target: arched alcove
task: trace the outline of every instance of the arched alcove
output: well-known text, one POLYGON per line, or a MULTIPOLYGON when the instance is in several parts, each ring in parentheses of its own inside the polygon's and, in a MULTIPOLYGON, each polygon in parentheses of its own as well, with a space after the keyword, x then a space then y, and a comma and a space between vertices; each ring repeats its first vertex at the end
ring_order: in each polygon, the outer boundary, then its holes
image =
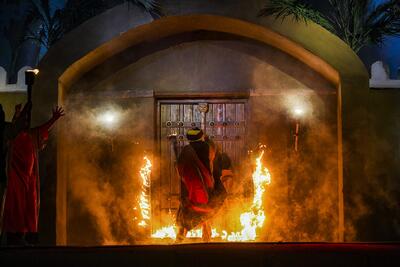
MULTIPOLYGON (((324 87, 318 93, 335 99, 335 104, 329 108, 330 120, 334 119, 335 149, 336 175, 337 183, 334 191, 338 192, 337 223, 338 229, 333 240, 340 240, 343 232, 343 205, 341 191, 343 185, 342 148, 342 93, 342 89, 353 82, 341 82, 346 75, 341 77, 340 72, 320 57, 287 38, 263 26, 233 18, 210 15, 186 15, 167 17, 135 27, 95 48, 75 61, 64 65, 61 69, 57 69, 58 91, 52 91, 51 96, 43 91, 37 91, 35 97, 44 103, 52 103, 56 97, 58 103, 65 104, 69 94, 79 93, 91 98, 89 91, 94 88, 93 96, 103 100, 109 97, 120 99, 135 99, 140 102, 144 99, 146 114, 157 112, 157 101, 164 99, 246 99, 253 106, 265 105, 264 97, 271 95, 270 88, 250 87, 257 80, 260 84, 272 82, 268 77, 278 77, 292 81, 293 89, 303 86, 306 93, 318 91, 318 85, 324 87), (136 84, 120 77, 131 78, 127 73, 141 73, 150 62, 162 61, 163 57, 181 57, 186 52, 193 54, 193 49, 200 51, 200 55, 204 55, 207 51, 222 58, 234 55, 229 66, 239 66, 239 62, 245 62, 243 69, 236 68, 232 77, 236 79, 235 72, 243 74, 244 69, 252 74, 242 75, 248 79, 251 75, 252 81, 232 90, 208 90, 216 84, 210 84, 204 88, 196 88, 184 83, 179 89, 167 90, 171 83, 167 84, 162 88, 149 89, 156 85, 147 83, 148 88, 143 88, 144 84, 136 84), (290 61, 297 66, 292 68, 283 62, 268 62, 275 57, 290 61), (110 93, 109 87, 119 86, 118 93, 110 93), (93 82, 93 77, 101 77, 101 82, 93 82), (271 74, 263 77, 262 73, 269 70, 271 74), (133 86, 123 91, 125 85, 133 86), (121 64, 121 58, 128 61, 121 64), (144 49, 139 53, 134 52, 139 49, 144 49), (116 65, 117 69, 109 69, 116 65)), ((68 133, 68 127, 64 122, 58 129, 57 149, 52 151, 57 153, 57 190, 56 203, 57 217, 56 221, 58 244, 66 243, 67 185, 66 177, 69 170, 60 163, 66 160, 62 151, 66 150, 66 140, 68 133)), ((262 111, 254 109, 252 113, 257 122, 263 123, 262 111)), ((148 129, 153 137, 157 135, 154 124, 148 129)), ((271 94, 277 94, 286 88, 280 87, 271 94)), ((45 70, 44 75, 52 73, 51 69, 45 70)), ((278 81, 274 85, 289 85, 278 81)), ((152 65, 153 70, 162 65, 152 65)), ((200 85, 204 82, 199 76, 200 85)), ((267 123, 262 127, 272 126, 267 123)), ((253 126, 252 131, 258 128, 253 126)), ((144 79, 145 75, 139 76, 144 79)))

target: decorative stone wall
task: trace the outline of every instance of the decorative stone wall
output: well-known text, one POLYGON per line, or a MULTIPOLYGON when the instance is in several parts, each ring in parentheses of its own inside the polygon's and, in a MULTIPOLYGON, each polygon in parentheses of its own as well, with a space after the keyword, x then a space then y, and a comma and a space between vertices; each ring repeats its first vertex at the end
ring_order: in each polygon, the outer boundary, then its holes
POLYGON ((370 88, 376 88, 374 89, 383 88, 399 88, 400 90, 400 79, 391 79, 389 78, 390 76, 387 68, 382 61, 378 61, 371 65, 371 71, 370 88))
POLYGON ((11 121, 14 111, 15 105, 23 103, 26 101, 26 92, 25 77, 25 73, 24 75, 25 70, 30 69, 28 66, 21 68, 18 74, 18 82, 15 84, 7 84, 7 72, 0 65, 0 103, 2 106, 6 116, 6 121, 11 121))
POLYGON ((29 66, 25 66, 21 68, 18 72, 18 74, 17 83, 13 84, 8 84, 7 81, 7 73, 5 69, 0 66, 0 93, 7 92, 26 92, 25 77, 25 71, 33 68, 29 66))

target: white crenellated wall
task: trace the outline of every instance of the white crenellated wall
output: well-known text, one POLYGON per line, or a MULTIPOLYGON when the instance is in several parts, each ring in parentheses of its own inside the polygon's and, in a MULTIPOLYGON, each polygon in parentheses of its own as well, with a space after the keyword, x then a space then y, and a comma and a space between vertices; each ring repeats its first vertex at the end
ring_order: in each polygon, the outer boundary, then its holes
POLYGON ((0 93, 3 92, 26 92, 25 77, 25 71, 29 69, 32 69, 32 67, 28 66, 23 67, 18 71, 17 82, 16 84, 8 84, 7 81, 7 74, 6 70, 2 67, 0 65, 0 93))
POLYGON ((381 60, 376 62, 371 65, 371 71, 370 88, 399 88, 400 90, 400 79, 395 79, 397 80, 391 79, 389 77, 388 69, 381 60))

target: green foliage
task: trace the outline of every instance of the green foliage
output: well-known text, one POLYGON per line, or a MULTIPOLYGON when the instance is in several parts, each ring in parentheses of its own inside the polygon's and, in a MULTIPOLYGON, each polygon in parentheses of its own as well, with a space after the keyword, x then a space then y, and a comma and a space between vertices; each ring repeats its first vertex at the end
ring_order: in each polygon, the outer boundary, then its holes
POLYGON ((51 46, 60 39, 61 39, 64 33, 64 29, 62 21, 63 17, 63 10, 59 9, 52 13, 49 0, 30 0, 31 4, 31 8, 28 12, 27 21, 30 25, 28 32, 25 39, 30 40, 36 41, 47 48, 51 46))
POLYGON ((373 10, 368 17, 366 21, 370 28, 369 41, 375 43, 382 43, 385 36, 400 36, 400 0, 392 0, 381 5, 373 7, 373 10))
POLYGON ((335 34, 348 44, 356 53, 363 47, 369 44, 382 45, 386 36, 400 36, 400 0, 389 0, 382 4, 373 7, 370 0, 328 0, 331 7, 329 14, 325 15, 307 4, 305 0, 270 0, 268 4, 260 11, 259 16, 273 16, 277 19, 285 19, 289 16, 292 16, 294 20, 307 22, 309 20, 318 24, 335 34))
POLYGON ((281 19, 283 20, 287 17, 291 15, 294 21, 303 21, 305 24, 309 20, 314 22, 326 28, 331 27, 330 22, 318 11, 311 8, 305 1, 297 0, 272 0, 259 12, 258 16, 269 16, 273 15, 277 19, 281 19))
POLYGON ((124 3, 129 3, 128 8, 134 5, 151 14, 153 18, 157 18, 163 15, 161 7, 157 0, 67 0, 65 7, 55 10, 51 4, 53 0, 0 0, 0 30, 2 34, 8 41, 10 45, 10 62, 8 68, 9 73, 15 74, 17 61, 21 48, 25 41, 34 41, 40 47, 45 47, 46 50, 63 37, 65 33, 75 28, 87 20, 117 5, 124 3), (6 20, 2 20, 2 12, 9 12, 11 8, 15 14, 6 20))
POLYGON ((53 10, 50 4, 51 0, 28 0, 31 6, 27 14, 26 20, 29 26, 24 40, 32 40, 37 42, 47 48, 51 47, 55 43, 62 38, 65 33, 75 28, 87 20, 119 4, 126 2, 130 4, 138 6, 146 12, 149 12, 154 17, 162 16, 161 5, 155 0, 68 0, 65 7, 61 9, 53 10))
POLYGON ((163 14, 161 6, 159 2, 155 0, 124 0, 127 2, 138 6, 142 8, 146 11, 150 13, 153 17, 159 17, 163 16, 163 14))

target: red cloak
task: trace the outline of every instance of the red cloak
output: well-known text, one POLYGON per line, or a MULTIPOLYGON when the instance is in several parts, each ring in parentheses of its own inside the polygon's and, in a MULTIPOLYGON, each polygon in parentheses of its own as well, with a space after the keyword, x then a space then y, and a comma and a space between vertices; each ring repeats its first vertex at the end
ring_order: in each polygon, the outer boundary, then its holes
POLYGON ((180 175, 184 185, 187 191, 187 196, 183 196, 186 200, 186 205, 189 205, 194 210, 201 212, 208 212, 209 208, 207 205, 209 202, 209 192, 213 189, 214 185, 214 180, 212 176, 210 171, 206 167, 200 160, 195 151, 190 145, 184 147, 178 160, 178 171, 180 175))
POLYGON ((13 140, 10 143, 8 158, 8 183, 5 202, 3 229, 6 232, 16 233, 37 232, 38 228, 39 203, 40 195, 40 187, 38 161, 38 152, 44 147, 44 143, 48 138, 48 127, 42 126, 27 131, 23 131, 13 140))

